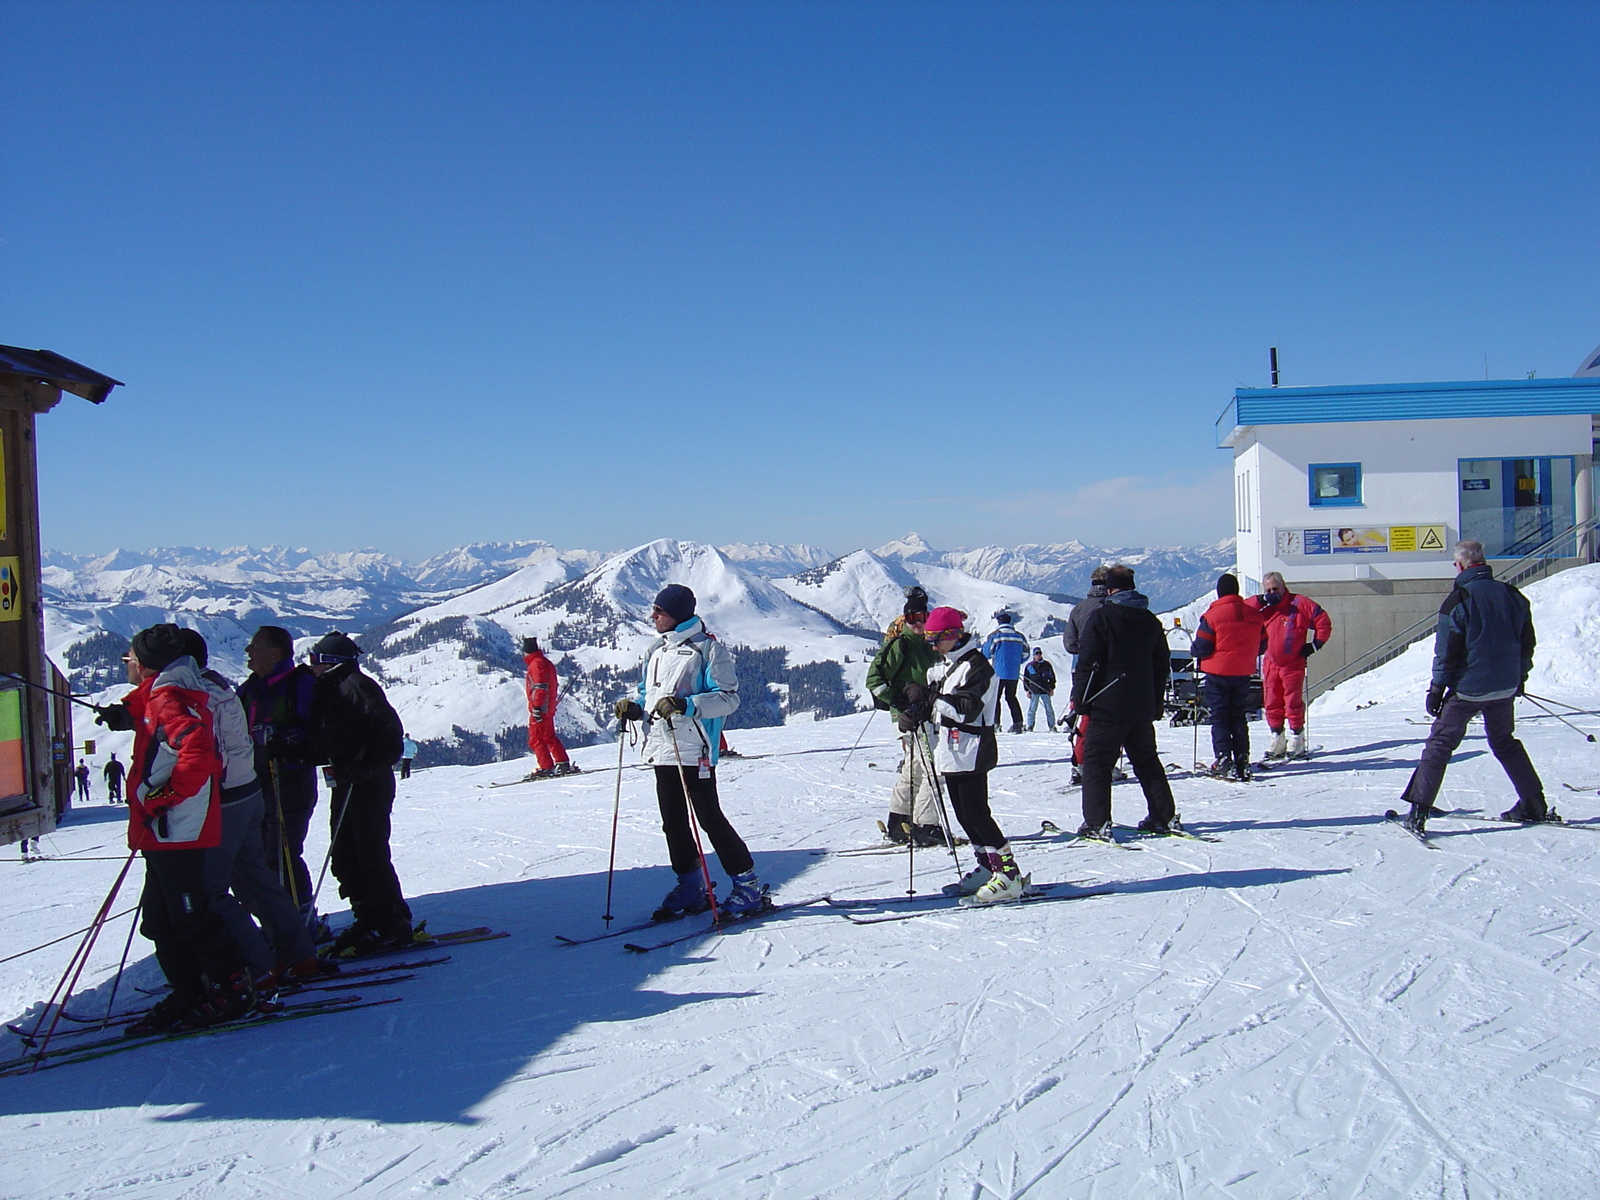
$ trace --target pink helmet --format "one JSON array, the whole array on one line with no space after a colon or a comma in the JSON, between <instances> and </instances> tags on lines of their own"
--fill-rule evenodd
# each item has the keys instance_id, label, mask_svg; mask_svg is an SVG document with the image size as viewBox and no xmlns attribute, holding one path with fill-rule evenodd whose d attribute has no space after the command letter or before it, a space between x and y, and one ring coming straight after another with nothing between
<instances>
[{"instance_id":1,"label":"pink helmet","mask_svg":"<svg viewBox=\"0 0 1600 1200\"><path fill-rule=\"evenodd\" d=\"M942 606L936 608L929 614L924 627L925 636L963 630L966 614L952 607Z\"/></svg>"}]
</instances>

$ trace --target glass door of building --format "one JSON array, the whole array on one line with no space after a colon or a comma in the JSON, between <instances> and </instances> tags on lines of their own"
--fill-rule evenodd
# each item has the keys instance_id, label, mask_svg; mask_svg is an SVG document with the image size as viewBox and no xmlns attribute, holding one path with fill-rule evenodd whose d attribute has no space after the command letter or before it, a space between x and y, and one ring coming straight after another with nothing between
<instances>
[{"instance_id":1,"label":"glass door of building","mask_svg":"<svg viewBox=\"0 0 1600 1200\"><path fill-rule=\"evenodd\" d=\"M1461 538L1481 541L1486 557L1521 557L1575 524L1574 459L1569 456L1539 458L1458 460Z\"/></svg>"}]
</instances>

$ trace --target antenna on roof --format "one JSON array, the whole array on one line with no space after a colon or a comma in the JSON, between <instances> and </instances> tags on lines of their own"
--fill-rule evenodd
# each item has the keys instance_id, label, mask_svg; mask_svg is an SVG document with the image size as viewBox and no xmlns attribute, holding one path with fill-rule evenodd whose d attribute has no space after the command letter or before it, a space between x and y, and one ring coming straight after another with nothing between
<instances>
[{"instance_id":1,"label":"antenna on roof","mask_svg":"<svg viewBox=\"0 0 1600 1200\"><path fill-rule=\"evenodd\" d=\"M1271 347L1269 351L1271 379L1271 386L1275 388L1279 386L1278 352L1276 347Z\"/></svg>"}]
</instances>

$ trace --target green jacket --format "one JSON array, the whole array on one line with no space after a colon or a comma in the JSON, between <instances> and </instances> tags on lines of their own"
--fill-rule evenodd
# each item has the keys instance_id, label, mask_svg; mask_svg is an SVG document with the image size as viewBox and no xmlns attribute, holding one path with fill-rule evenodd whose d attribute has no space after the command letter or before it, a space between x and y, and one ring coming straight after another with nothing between
<instances>
[{"instance_id":1,"label":"green jacket","mask_svg":"<svg viewBox=\"0 0 1600 1200\"><path fill-rule=\"evenodd\" d=\"M873 658L866 677L868 689L880 706L885 706L898 721L906 684L926 685L928 669L937 661L937 654L921 633L906 631L888 641Z\"/></svg>"}]
</instances>

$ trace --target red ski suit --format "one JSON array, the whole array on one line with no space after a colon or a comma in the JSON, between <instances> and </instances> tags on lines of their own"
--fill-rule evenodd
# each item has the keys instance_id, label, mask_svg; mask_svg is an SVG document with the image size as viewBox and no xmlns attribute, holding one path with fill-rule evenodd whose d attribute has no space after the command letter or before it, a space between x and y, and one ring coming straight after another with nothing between
<instances>
[{"instance_id":1,"label":"red ski suit","mask_svg":"<svg viewBox=\"0 0 1600 1200\"><path fill-rule=\"evenodd\" d=\"M558 698L558 678L554 666L543 653L536 652L525 655L526 672L525 684L529 710L528 739L529 750L536 756L540 770L548 770L556 764L568 762L568 756L555 730L555 715Z\"/></svg>"},{"instance_id":2,"label":"red ski suit","mask_svg":"<svg viewBox=\"0 0 1600 1200\"><path fill-rule=\"evenodd\" d=\"M1259 597L1251 598L1248 603L1262 612L1265 618L1265 657L1263 665L1264 708L1269 728L1275 731L1283 729L1286 717L1291 730L1298 733L1305 727L1304 687L1307 657L1330 639L1332 630L1331 618L1315 601L1306 596L1286 592L1282 600L1271 606L1263 605Z\"/></svg>"}]
</instances>

